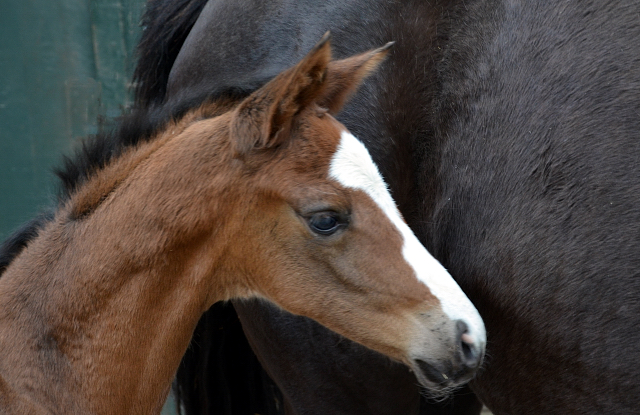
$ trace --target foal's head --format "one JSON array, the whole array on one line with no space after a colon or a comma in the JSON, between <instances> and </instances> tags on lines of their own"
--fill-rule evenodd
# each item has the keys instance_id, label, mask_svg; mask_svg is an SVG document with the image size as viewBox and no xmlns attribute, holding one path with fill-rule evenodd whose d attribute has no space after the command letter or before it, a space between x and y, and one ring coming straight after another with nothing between
<instances>
[{"instance_id":1,"label":"foal's head","mask_svg":"<svg viewBox=\"0 0 640 415\"><path fill-rule=\"evenodd\" d=\"M254 295L268 299L289 311L310 317L351 339L403 362L413 368L422 384L439 390L469 380L481 362L485 344L485 329L479 314L448 273L422 246L402 218L365 146L332 116L359 84L384 58L387 47L340 61L331 61L329 41L325 38L298 65L283 73L243 101L232 113L229 126L230 148L239 172L234 189L238 206L234 207L232 243L225 257L225 268L238 277L240 296Z\"/></svg>"}]
</instances>

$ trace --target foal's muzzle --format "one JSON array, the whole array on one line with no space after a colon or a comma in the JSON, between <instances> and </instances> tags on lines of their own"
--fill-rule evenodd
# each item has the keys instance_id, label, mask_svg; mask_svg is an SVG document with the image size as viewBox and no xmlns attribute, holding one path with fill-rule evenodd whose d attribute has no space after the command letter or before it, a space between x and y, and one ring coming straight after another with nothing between
<instances>
[{"instance_id":1,"label":"foal's muzzle","mask_svg":"<svg viewBox=\"0 0 640 415\"><path fill-rule=\"evenodd\" d=\"M482 364L484 355L485 343L484 339L475 339L470 332L467 324L459 319L455 324L454 339L449 350L448 356L442 356L434 358L416 358L412 366L417 378L421 384L435 394L439 392L447 392L453 388L463 385L472 379Z\"/></svg>"}]
</instances>

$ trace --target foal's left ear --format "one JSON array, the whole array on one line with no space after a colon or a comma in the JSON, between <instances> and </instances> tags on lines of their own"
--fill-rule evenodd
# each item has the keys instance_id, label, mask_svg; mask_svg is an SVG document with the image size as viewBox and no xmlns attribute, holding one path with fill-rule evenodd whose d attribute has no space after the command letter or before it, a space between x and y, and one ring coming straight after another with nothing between
<instances>
[{"instance_id":1,"label":"foal's left ear","mask_svg":"<svg viewBox=\"0 0 640 415\"><path fill-rule=\"evenodd\" d=\"M272 148L280 144L287 138L295 116L308 105L318 100L324 90L327 70L331 58L330 35L328 31L317 45L295 66L285 71L245 99L234 112L230 131L236 155L241 157L254 149Z\"/></svg>"}]
</instances>

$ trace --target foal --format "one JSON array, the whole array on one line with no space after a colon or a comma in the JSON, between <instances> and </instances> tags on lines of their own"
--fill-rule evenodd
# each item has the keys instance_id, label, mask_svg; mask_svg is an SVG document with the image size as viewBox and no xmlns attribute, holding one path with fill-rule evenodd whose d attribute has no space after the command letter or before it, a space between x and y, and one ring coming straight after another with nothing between
<instances>
[{"instance_id":1,"label":"foal","mask_svg":"<svg viewBox=\"0 0 640 415\"><path fill-rule=\"evenodd\" d=\"M0 407L1 413L158 414L199 317L216 301L247 297L263 297L294 313L309 316L341 334L411 366L426 387L468 381L482 360L485 342L484 326L477 311L443 268L426 252L401 218L366 148L332 117L355 87L384 59L386 47L345 60L330 62L330 46L326 36L302 61L241 102L206 104L165 128L154 139L123 154L84 183L39 234L8 267L0 279Z\"/></svg>"}]
</instances>

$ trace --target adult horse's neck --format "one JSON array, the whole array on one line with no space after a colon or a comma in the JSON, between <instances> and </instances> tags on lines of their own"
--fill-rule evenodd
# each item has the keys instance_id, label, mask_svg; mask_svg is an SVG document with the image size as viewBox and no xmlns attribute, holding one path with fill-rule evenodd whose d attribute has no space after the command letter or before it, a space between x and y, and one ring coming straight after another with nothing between
<instances>
[{"instance_id":1,"label":"adult horse's neck","mask_svg":"<svg viewBox=\"0 0 640 415\"><path fill-rule=\"evenodd\" d=\"M221 223L231 223L229 208L217 202L214 188L226 192L225 174L220 174L225 143L212 143L212 135L200 133L196 126L172 125L161 137L126 154L88 182L58 213L56 217L7 269L0 280L0 393L0 405L17 413L150 413L161 408L172 379L200 316L215 301L240 293L225 290L233 286L217 260L225 247L224 238L215 236L230 229ZM208 130L226 128L214 126L220 119L206 120ZM215 287L207 277L216 275ZM189 134L179 134L184 128L190 128ZM225 215L225 221L216 220L220 214Z\"/></svg>"}]
</instances>

